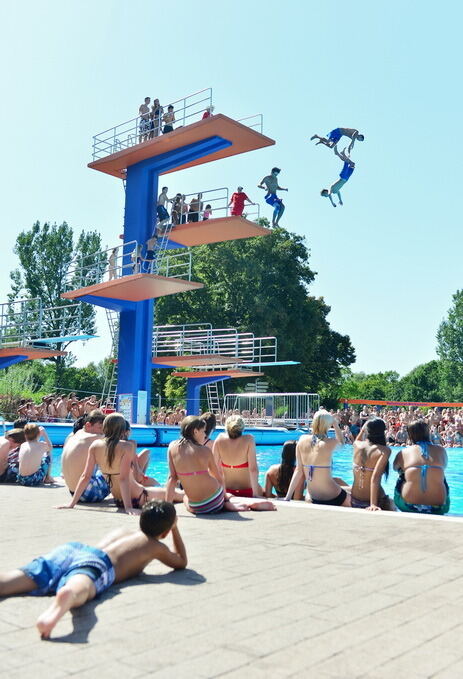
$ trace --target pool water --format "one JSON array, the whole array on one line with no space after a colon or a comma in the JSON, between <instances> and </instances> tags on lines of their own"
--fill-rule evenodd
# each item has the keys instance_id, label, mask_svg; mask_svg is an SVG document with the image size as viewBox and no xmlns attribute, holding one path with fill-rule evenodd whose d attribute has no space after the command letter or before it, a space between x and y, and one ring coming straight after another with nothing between
<instances>
[{"instance_id":1,"label":"pool water","mask_svg":"<svg viewBox=\"0 0 463 679\"><path fill-rule=\"evenodd\" d=\"M449 515L463 515L463 448L448 449L449 463L446 472L446 476L450 489L451 505ZM352 468L353 446L345 445L335 451L333 458L333 475L342 478L349 484L353 482ZM168 468L166 456L168 448L151 448L151 458L147 474L155 477L161 484L165 484L168 474ZM282 446L257 446L257 458L260 472L259 476L261 484L263 484L266 470L272 465L280 462ZM395 483L398 475L392 470L392 464L388 481L383 480L383 487L389 496L393 497ZM53 448L53 458L52 473L56 476L60 476L61 470L60 460L62 448ZM394 447L391 459L393 460L399 449Z\"/></svg>"}]
</instances>

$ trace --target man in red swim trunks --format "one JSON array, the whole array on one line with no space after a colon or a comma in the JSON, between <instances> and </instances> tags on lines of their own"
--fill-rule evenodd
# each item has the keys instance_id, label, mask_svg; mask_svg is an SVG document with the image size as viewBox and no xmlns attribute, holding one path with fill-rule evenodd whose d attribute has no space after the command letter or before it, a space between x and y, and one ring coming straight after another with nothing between
<instances>
[{"instance_id":1,"label":"man in red swim trunks","mask_svg":"<svg viewBox=\"0 0 463 679\"><path fill-rule=\"evenodd\" d=\"M229 208L231 205L231 216L242 216L246 200L251 205L255 205L244 192L242 187L238 185L237 191L232 194L229 204Z\"/></svg>"}]
</instances>

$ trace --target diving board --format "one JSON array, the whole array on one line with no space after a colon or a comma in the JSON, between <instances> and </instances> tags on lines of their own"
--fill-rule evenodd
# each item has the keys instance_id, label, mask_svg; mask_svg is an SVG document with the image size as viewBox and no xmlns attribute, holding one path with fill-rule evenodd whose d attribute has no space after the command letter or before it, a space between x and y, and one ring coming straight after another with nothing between
<instances>
[{"instance_id":1,"label":"diving board","mask_svg":"<svg viewBox=\"0 0 463 679\"><path fill-rule=\"evenodd\" d=\"M59 343L75 341L85 341L91 339L97 338L97 335L84 334L80 335L72 335L52 337L34 339L32 343L36 344L40 343L45 344Z\"/></svg>"},{"instance_id":2,"label":"diving board","mask_svg":"<svg viewBox=\"0 0 463 679\"><path fill-rule=\"evenodd\" d=\"M245 217L239 216L225 216L227 217L213 218L207 220L183 224L173 227L169 235L169 240L172 245L178 244L185 247L228 241L260 236L266 236L270 234L271 230L246 219Z\"/></svg>"},{"instance_id":3,"label":"diving board","mask_svg":"<svg viewBox=\"0 0 463 679\"><path fill-rule=\"evenodd\" d=\"M125 178L127 168L143 161L156 158L159 169L159 174L164 174L185 169L224 158L270 146L275 144L274 140L222 114L217 114L203 120L178 128L173 131L135 145L89 163L88 167L111 175L120 178ZM188 159L188 146L196 146L202 143L204 153L198 158ZM174 168L171 167L172 155L177 151L184 156ZM170 157L165 169L162 168L163 156Z\"/></svg>"},{"instance_id":4,"label":"diving board","mask_svg":"<svg viewBox=\"0 0 463 679\"><path fill-rule=\"evenodd\" d=\"M202 370L180 372L174 371L171 375L178 377L189 379L196 378L207 378L222 377L235 378L250 377L252 378L264 375L262 372L241 370L237 369L230 369L228 370L208 370L200 371Z\"/></svg>"},{"instance_id":5,"label":"diving board","mask_svg":"<svg viewBox=\"0 0 463 679\"><path fill-rule=\"evenodd\" d=\"M67 355L67 352L40 348L29 346L19 346L13 347L0 348L0 368L5 368L17 363L28 360L44 359L59 356L63 356Z\"/></svg>"},{"instance_id":6,"label":"diving board","mask_svg":"<svg viewBox=\"0 0 463 679\"><path fill-rule=\"evenodd\" d=\"M81 288L64 293L60 296L66 299L78 299L102 306L106 306L101 301L108 300L121 300L127 302L137 302L198 289L204 287L203 283L189 281L184 279L165 277L153 274L143 274L139 273L125 276L108 281Z\"/></svg>"},{"instance_id":7,"label":"diving board","mask_svg":"<svg viewBox=\"0 0 463 679\"><path fill-rule=\"evenodd\" d=\"M217 354L194 354L192 355L152 356L153 367L167 368L174 367L197 367L212 365L234 365L242 363L242 359L239 359L233 356L224 356Z\"/></svg>"}]
</instances>

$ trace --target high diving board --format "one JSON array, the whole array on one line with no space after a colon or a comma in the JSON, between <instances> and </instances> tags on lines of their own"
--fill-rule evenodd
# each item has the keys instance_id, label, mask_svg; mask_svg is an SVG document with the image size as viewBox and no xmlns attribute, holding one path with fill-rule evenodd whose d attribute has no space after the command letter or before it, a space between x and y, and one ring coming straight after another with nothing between
<instances>
[{"instance_id":1,"label":"high diving board","mask_svg":"<svg viewBox=\"0 0 463 679\"><path fill-rule=\"evenodd\" d=\"M200 371L202 370L183 372L173 372L172 375L176 377L189 378L227 377L232 378L250 377L252 378L264 375L264 373L250 370L228 369L230 370L208 370Z\"/></svg>"},{"instance_id":2,"label":"high diving board","mask_svg":"<svg viewBox=\"0 0 463 679\"><path fill-rule=\"evenodd\" d=\"M59 351L28 346L19 346L15 347L10 347L0 348L0 368L5 368L11 365L27 360L43 359L58 356L63 356L67 355L67 352Z\"/></svg>"},{"instance_id":3,"label":"high diving board","mask_svg":"<svg viewBox=\"0 0 463 679\"><path fill-rule=\"evenodd\" d=\"M181 278L175 278L165 277L153 274L143 274L139 273L125 276L108 281L66 292L61 295L64 299L77 299L108 308L117 308L116 302L136 302L194 290L204 287L202 283L189 281ZM120 303L121 309L130 305Z\"/></svg>"},{"instance_id":4,"label":"high diving board","mask_svg":"<svg viewBox=\"0 0 463 679\"><path fill-rule=\"evenodd\" d=\"M250 363L246 362L244 367L264 367L283 366L296 365L300 365L300 361L276 361L268 362L261 361L263 362L254 362Z\"/></svg>"},{"instance_id":5,"label":"high diving board","mask_svg":"<svg viewBox=\"0 0 463 679\"><path fill-rule=\"evenodd\" d=\"M239 359L233 356L224 356L217 354L196 354L192 355L153 356L152 360L153 364L153 367L168 368L173 367L190 367L214 365L235 365L241 363L243 359Z\"/></svg>"},{"instance_id":6,"label":"high diving board","mask_svg":"<svg viewBox=\"0 0 463 679\"><path fill-rule=\"evenodd\" d=\"M266 236L270 234L271 230L261 226L241 216L228 216L174 226L169 235L171 245L178 244L185 247L221 242L260 236Z\"/></svg>"},{"instance_id":7,"label":"high diving board","mask_svg":"<svg viewBox=\"0 0 463 679\"><path fill-rule=\"evenodd\" d=\"M172 155L173 151L180 150L199 142L204 142L204 155L194 160L188 160L186 155L183 162L179 159L179 165L172 169L161 170L160 175L181 170L205 163L273 145L275 141L251 128L222 114L217 114L203 120L176 129L172 132L148 140L99 159L88 164L89 168L95 169L120 178L125 178L125 172L128 167L142 161L167 154Z\"/></svg>"},{"instance_id":8,"label":"high diving board","mask_svg":"<svg viewBox=\"0 0 463 679\"><path fill-rule=\"evenodd\" d=\"M40 338L33 340L34 344L46 344L61 343L75 341L85 341L91 339L97 338L99 336L87 334L82 334L80 335L71 335L54 337Z\"/></svg>"}]
</instances>

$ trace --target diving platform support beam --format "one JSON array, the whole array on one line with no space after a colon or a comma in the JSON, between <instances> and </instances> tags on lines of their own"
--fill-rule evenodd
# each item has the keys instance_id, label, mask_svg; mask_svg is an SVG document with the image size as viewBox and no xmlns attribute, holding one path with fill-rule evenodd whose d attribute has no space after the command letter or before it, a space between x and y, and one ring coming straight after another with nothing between
<instances>
[{"instance_id":1,"label":"diving platform support beam","mask_svg":"<svg viewBox=\"0 0 463 679\"><path fill-rule=\"evenodd\" d=\"M193 378L191 377L187 379L187 392L186 409L187 415L199 415L200 409L200 393L202 386L216 382L218 382L230 379L230 377L223 375L224 376L203 377Z\"/></svg>"}]
</instances>

